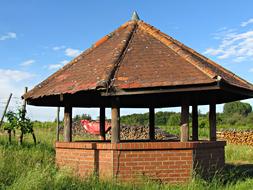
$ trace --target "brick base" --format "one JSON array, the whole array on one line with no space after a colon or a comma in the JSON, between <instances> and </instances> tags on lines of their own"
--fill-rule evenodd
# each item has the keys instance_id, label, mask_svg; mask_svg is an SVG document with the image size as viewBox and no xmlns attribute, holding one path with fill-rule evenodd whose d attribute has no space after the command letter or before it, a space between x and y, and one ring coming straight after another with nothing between
<instances>
[{"instance_id":1,"label":"brick base","mask_svg":"<svg viewBox=\"0 0 253 190\"><path fill-rule=\"evenodd\" d=\"M211 141L183 142L166 142L123 142L116 144L112 144L108 142L56 142L56 162L59 167L68 166L81 176L89 176L95 172L101 178L115 178L122 181L127 181L136 180L138 178L146 178L157 180L164 182L185 182L192 178L193 170L200 174L211 174L224 166L224 146L227 144L223 141L209 142Z\"/></svg>"}]
</instances>

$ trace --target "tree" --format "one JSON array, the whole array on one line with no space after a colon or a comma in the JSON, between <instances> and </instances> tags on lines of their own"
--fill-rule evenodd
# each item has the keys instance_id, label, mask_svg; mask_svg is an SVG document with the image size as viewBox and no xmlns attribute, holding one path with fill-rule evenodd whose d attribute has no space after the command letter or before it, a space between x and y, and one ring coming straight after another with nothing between
<instances>
[{"instance_id":1,"label":"tree","mask_svg":"<svg viewBox=\"0 0 253 190\"><path fill-rule=\"evenodd\" d=\"M87 114L83 114L81 115L77 115L73 118L73 122L80 122L82 120L91 120L91 116Z\"/></svg>"},{"instance_id":2,"label":"tree","mask_svg":"<svg viewBox=\"0 0 253 190\"><path fill-rule=\"evenodd\" d=\"M171 114L171 115L167 121L167 125L172 126L179 126L180 124L180 114L176 113L175 113Z\"/></svg>"},{"instance_id":3,"label":"tree","mask_svg":"<svg viewBox=\"0 0 253 190\"><path fill-rule=\"evenodd\" d=\"M247 116L248 114L252 112L252 108L250 104L241 102L240 101L236 101L236 102L227 103L224 105L223 112L224 114L229 115L236 113L237 113L243 116Z\"/></svg>"}]
</instances>

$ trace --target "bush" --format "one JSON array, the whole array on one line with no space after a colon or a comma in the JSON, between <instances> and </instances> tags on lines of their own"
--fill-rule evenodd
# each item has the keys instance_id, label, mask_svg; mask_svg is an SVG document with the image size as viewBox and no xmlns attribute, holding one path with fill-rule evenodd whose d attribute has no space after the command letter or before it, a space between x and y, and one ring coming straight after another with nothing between
<instances>
[{"instance_id":1,"label":"bush","mask_svg":"<svg viewBox=\"0 0 253 190\"><path fill-rule=\"evenodd\" d=\"M207 118L205 117L199 117L199 128L205 128L209 126L209 123Z\"/></svg>"},{"instance_id":2,"label":"bush","mask_svg":"<svg viewBox=\"0 0 253 190\"><path fill-rule=\"evenodd\" d=\"M234 113L232 114L228 117L225 118L225 123L229 125L234 125L232 126L237 125L246 125L246 118L242 115L238 113Z\"/></svg>"},{"instance_id":3,"label":"bush","mask_svg":"<svg viewBox=\"0 0 253 190\"><path fill-rule=\"evenodd\" d=\"M227 103L225 104L223 109L223 113L229 116L231 114L237 113L241 115L246 116L251 112L252 112L252 108L250 104L246 103L243 103L239 101L237 101L235 102Z\"/></svg>"},{"instance_id":4,"label":"bush","mask_svg":"<svg viewBox=\"0 0 253 190\"><path fill-rule=\"evenodd\" d=\"M172 113L167 122L167 125L172 126L179 126L180 124L180 114L174 113L173 115Z\"/></svg>"},{"instance_id":5,"label":"bush","mask_svg":"<svg viewBox=\"0 0 253 190\"><path fill-rule=\"evenodd\" d=\"M253 112L249 113L251 114L248 114L246 123L252 126L253 124Z\"/></svg>"}]
</instances>

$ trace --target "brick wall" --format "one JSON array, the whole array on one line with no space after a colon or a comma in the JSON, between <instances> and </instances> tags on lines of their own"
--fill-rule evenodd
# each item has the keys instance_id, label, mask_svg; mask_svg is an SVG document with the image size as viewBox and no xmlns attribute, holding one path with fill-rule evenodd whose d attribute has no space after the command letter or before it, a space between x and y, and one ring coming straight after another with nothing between
<instances>
[{"instance_id":1,"label":"brick wall","mask_svg":"<svg viewBox=\"0 0 253 190\"><path fill-rule=\"evenodd\" d=\"M214 147L216 148L202 149L197 149L193 150L193 158L194 168L199 175L205 178L206 178L211 175L215 174L219 169L220 170L224 167L225 159L224 151L224 147Z\"/></svg>"},{"instance_id":2,"label":"brick wall","mask_svg":"<svg viewBox=\"0 0 253 190\"><path fill-rule=\"evenodd\" d=\"M124 151L118 150L120 151L115 151L114 156L114 173L116 177L120 179L129 181L136 180L136 177L143 178L149 178L160 181L181 182L187 181L190 177L192 172L192 150L140 150L134 151L130 150Z\"/></svg>"},{"instance_id":3,"label":"brick wall","mask_svg":"<svg viewBox=\"0 0 253 190\"><path fill-rule=\"evenodd\" d=\"M99 150L99 157L97 162L98 164L98 173L99 177L105 179L112 178L113 176L113 155L114 151L112 150Z\"/></svg>"},{"instance_id":4,"label":"brick wall","mask_svg":"<svg viewBox=\"0 0 253 190\"><path fill-rule=\"evenodd\" d=\"M102 178L116 178L122 181L128 181L145 178L166 182L184 182L190 179L193 173L193 169L198 168L198 172L202 171L206 174L214 172L216 168L221 168L224 164L224 150L225 142L218 142L201 141L197 142L132 142L125 142L114 144L102 142L72 142L70 143L56 142L56 162L60 168L64 166L70 167L81 176L89 176L95 172Z\"/></svg>"},{"instance_id":5,"label":"brick wall","mask_svg":"<svg viewBox=\"0 0 253 190\"><path fill-rule=\"evenodd\" d=\"M79 175L82 176L88 176L92 174L95 170L95 151L90 143L86 145L75 143L76 144L67 143L63 142L65 143L60 143L56 144L56 161L57 165L61 168L62 167L71 168L74 172L74 173Z\"/></svg>"}]
</instances>

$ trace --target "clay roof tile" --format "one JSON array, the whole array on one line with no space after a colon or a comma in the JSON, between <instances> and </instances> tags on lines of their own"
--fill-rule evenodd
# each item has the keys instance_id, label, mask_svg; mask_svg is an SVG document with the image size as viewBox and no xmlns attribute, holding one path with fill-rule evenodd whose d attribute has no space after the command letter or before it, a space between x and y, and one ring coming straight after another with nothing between
<instances>
[{"instance_id":1,"label":"clay roof tile","mask_svg":"<svg viewBox=\"0 0 253 190\"><path fill-rule=\"evenodd\" d=\"M221 66L202 55L152 26L138 19L134 19L125 23L113 32L105 36L92 45L93 46L79 55L69 63L24 95L26 99L34 99L45 96L64 94L71 94L83 91L107 89L113 88L116 89L130 89L156 87L165 87L201 84L210 84L221 79L231 85L250 90L253 90L252 85Z\"/></svg>"}]
</instances>

